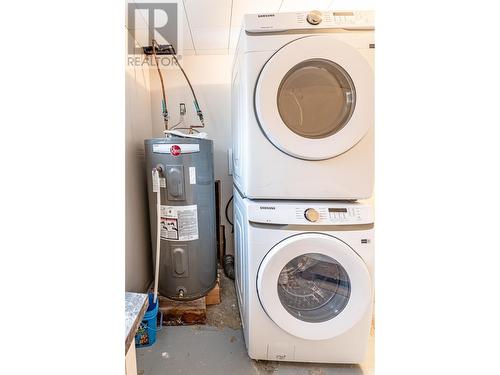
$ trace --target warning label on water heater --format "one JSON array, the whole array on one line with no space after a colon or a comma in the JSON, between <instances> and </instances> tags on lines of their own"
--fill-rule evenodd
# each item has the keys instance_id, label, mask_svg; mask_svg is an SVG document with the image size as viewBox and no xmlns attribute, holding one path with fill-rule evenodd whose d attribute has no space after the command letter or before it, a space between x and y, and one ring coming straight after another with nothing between
<instances>
[{"instance_id":1,"label":"warning label on water heater","mask_svg":"<svg viewBox=\"0 0 500 375\"><path fill-rule=\"evenodd\" d=\"M166 240L179 241L189 241L198 239L198 228L197 209L197 205L179 206L169 206L161 205L161 238Z\"/></svg>"}]
</instances>

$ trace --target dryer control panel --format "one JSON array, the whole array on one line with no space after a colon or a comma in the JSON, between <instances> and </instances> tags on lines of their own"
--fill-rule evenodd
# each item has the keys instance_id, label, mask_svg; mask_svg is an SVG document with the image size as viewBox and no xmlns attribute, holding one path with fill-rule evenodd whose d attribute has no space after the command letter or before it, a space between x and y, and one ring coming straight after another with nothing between
<instances>
[{"instance_id":1,"label":"dryer control panel","mask_svg":"<svg viewBox=\"0 0 500 375\"><path fill-rule=\"evenodd\" d=\"M332 203L318 202L302 203L298 204L293 202L278 203L274 202L258 201L253 201L248 208L248 221L258 223L290 225L288 224L305 225L348 225L371 224L374 222L373 213L373 206L361 203Z\"/></svg>"},{"instance_id":2,"label":"dryer control panel","mask_svg":"<svg viewBox=\"0 0 500 375\"><path fill-rule=\"evenodd\" d=\"M298 29L334 29L357 30L374 30L374 11L318 11L314 10L309 12L277 13L247 14L244 19L244 27L246 31L251 33L276 32Z\"/></svg>"}]
</instances>

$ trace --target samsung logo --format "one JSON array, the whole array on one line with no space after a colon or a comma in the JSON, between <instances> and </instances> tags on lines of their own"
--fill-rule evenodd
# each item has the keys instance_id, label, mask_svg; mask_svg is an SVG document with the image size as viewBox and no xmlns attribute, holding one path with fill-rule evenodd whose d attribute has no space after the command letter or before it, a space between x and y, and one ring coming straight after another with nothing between
<instances>
[{"instance_id":1,"label":"samsung logo","mask_svg":"<svg viewBox=\"0 0 500 375\"><path fill-rule=\"evenodd\" d=\"M259 13L258 18L270 17L274 17L276 15L274 14L260 14Z\"/></svg>"},{"instance_id":2,"label":"samsung logo","mask_svg":"<svg viewBox=\"0 0 500 375\"><path fill-rule=\"evenodd\" d=\"M260 206L260 209L267 210L275 210L275 207L267 206Z\"/></svg>"}]
</instances>

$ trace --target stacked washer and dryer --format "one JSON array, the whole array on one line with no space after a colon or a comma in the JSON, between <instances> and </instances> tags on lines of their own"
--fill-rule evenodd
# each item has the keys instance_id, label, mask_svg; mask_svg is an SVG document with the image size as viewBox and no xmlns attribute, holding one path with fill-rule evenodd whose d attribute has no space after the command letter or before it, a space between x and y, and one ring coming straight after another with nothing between
<instances>
[{"instance_id":1,"label":"stacked washer and dryer","mask_svg":"<svg viewBox=\"0 0 500 375\"><path fill-rule=\"evenodd\" d=\"M246 15L236 51L232 75L233 162L236 287L246 346L250 357L255 359L334 363L360 363L366 355L372 318L374 257L373 207L364 200L372 195L374 168L374 26L372 12L312 12L258 14Z\"/></svg>"}]
</instances>

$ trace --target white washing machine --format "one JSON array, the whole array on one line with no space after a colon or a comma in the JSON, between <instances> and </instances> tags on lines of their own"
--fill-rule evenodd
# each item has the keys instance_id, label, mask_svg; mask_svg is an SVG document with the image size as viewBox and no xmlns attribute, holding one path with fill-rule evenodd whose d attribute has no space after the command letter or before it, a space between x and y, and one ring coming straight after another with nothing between
<instances>
[{"instance_id":1,"label":"white washing machine","mask_svg":"<svg viewBox=\"0 0 500 375\"><path fill-rule=\"evenodd\" d=\"M246 15L236 51L232 74L233 174L235 184L245 197L257 199L359 199L371 197L373 188L374 162L373 158L374 140L373 134L374 114L374 32L373 13L359 11L345 12L311 12L258 14Z\"/></svg>"},{"instance_id":2,"label":"white washing machine","mask_svg":"<svg viewBox=\"0 0 500 375\"><path fill-rule=\"evenodd\" d=\"M367 351L372 317L374 252L373 208L368 204L352 202L257 201L244 198L235 190L234 208L236 287L246 346L250 357L255 359L331 363L361 363Z\"/></svg>"}]
</instances>

